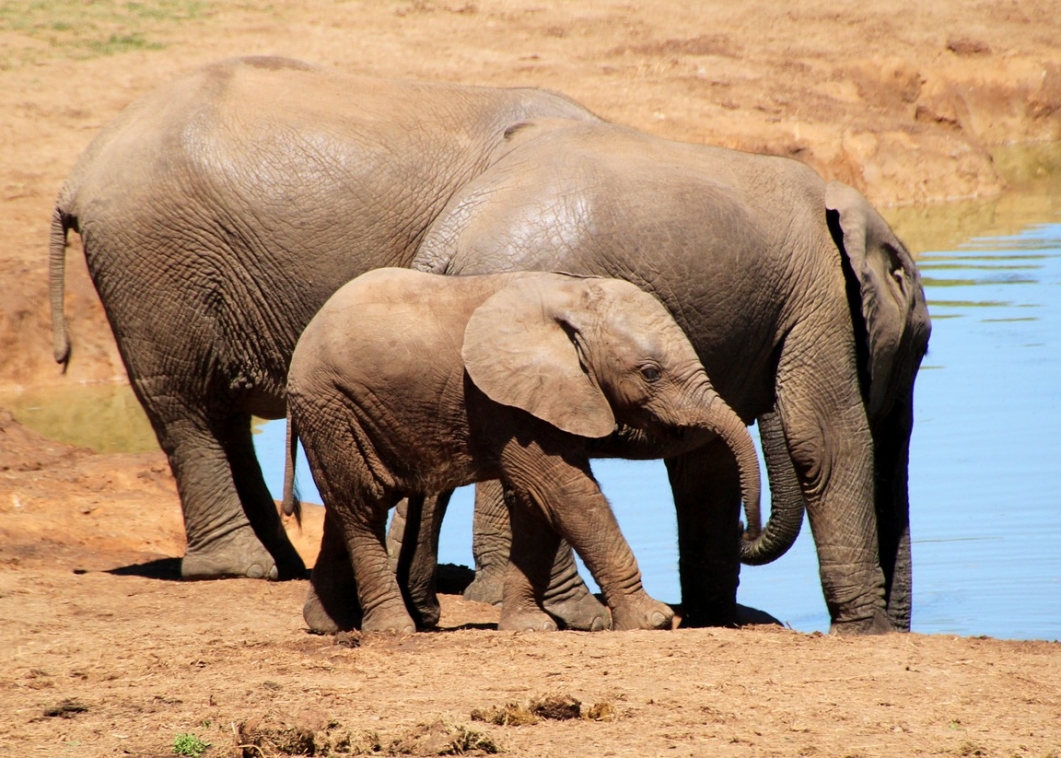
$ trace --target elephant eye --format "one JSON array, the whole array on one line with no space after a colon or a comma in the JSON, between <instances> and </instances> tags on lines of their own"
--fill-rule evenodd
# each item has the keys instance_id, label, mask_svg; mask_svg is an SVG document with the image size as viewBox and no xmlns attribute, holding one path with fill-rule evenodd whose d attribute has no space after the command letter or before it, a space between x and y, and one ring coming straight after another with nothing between
<instances>
[{"instance_id":1,"label":"elephant eye","mask_svg":"<svg viewBox=\"0 0 1061 758\"><path fill-rule=\"evenodd\" d=\"M652 365L645 365L640 368L641 377L648 383L653 383L658 382L661 378L661 373L657 367Z\"/></svg>"}]
</instances>

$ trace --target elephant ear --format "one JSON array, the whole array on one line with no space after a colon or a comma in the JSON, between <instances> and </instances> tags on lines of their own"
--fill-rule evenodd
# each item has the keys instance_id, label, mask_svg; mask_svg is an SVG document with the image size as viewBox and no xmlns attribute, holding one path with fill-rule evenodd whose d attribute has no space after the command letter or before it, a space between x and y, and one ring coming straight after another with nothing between
<instances>
[{"instance_id":1,"label":"elephant ear","mask_svg":"<svg viewBox=\"0 0 1061 758\"><path fill-rule=\"evenodd\" d=\"M585 437L598 438L611 434L616 424L611 407L586 361L586 342L580 325L592 307L593 294L580 280L557 276L519 278L493 295L474 311L465 330L462 354L467 372L476 386L494 402L519 408L566 432Z\"/></svg>"},{"instance_id":2,"label":"elephant ear","mask_svg":"<svg viewBox=\"0 0 1061 758\"><path fill-rule=\"evenodd\" d=\"M824 193L827 211L837 214L830 220L831 229L836 221L841 231L839 241L858 285L862 315L865 321L868 344L867 366L869 375L868 410L872 417L886 410L894 399L892 395L903 381L902 374L907 366L919 362L928 338L927 308L919 274L911 256L885 221L857 190L837 182L829 182Z\"/></svg>"}]
</instances>

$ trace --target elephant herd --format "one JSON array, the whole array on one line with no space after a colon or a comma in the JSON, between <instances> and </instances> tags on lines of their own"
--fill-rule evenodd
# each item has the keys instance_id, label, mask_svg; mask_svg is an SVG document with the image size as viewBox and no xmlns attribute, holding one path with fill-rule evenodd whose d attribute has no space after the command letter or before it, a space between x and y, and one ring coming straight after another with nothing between
<instances>
[{"instance_id":1,"label":"elephant herd","mask_svg":"<svg viewBox=\"0 0 1061 758\"><path fill-rule=\"evenodd\" d=\"M549 92L393 81L333 74L294 60L256 57L222 61L185 75L130 105L87 147L58 196L52 220L49 263L55 358L65 364L71 351L62 308L67 232L76 230L133 387L170 462L180 496L188 543L181 570L185 579L234 576L283 579L306 574L262 477L251 439L250 417L289 418L289 430L302 441L326 506L324 536L303 615L314 630L409 630L438 622L434 575L438 527L452 488L477 481L474 597L502 602L501 629L665 628L673 611L644 593L637 565L589 468L589 458L664 458L677 514L684 625L739 624L736 596L740 564L769 562L787 550L808 514L833 632L868 633L910 629L911 569L907 476L915 379L931 329L920 278L909 252L861 194L792 160L670 141L603 121L576 103ZM760 525L758 461L746 426L758 422L773 505L767 524ZM401 559L387 557L386 517L400 500L407 523ZM601 588L607 609L584 587L567 544L577 550Z\"/></svg>"}]
</instances>

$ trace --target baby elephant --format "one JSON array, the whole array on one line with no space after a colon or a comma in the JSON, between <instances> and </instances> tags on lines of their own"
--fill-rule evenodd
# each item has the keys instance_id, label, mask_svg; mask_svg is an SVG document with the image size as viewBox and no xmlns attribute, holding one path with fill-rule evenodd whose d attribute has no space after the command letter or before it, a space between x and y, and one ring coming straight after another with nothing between
<instances>
[{"instance_id":1,"label":"baby elephant","mask_svg":"<svg viewBox=\"0 0 1061 758\"><path fill-rule=\"evenodd\" d=\"M589 458L604 454L638 458L670 456L721 436L738 460L750 534L759 533L759 466L745 423L716 394L688 339L658 301L626 281L529 272L451 278L403 269L379 269L351 281L335 293L307 326L294 352L288 376L289 416L294 434L301 438L326 509L325 538L313 578L348 570L350 557L363 631L413 631L415 626L386 553L386 513L401 498L441 492L486 479L500 479L509 494L514 535L499 629L556 629L541 604L561 535L578 551L601 589L616 629L668 628L673 611L644 592L636 562L590 469ZM306 609L314 606L313 588Z\"/></svg>"}]
</instances>

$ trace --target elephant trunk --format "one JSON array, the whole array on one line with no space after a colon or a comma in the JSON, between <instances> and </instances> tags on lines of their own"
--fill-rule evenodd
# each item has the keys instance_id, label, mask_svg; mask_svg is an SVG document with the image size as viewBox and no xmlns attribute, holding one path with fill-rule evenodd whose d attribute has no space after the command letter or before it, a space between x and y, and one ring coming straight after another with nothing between
<instances>
[{"instance_id":1,"label":"elephant trunk","mask_svg":"<svg viewBox=\"0 0 1061 758\"><path fill-rule=\"evenodd\" d=\"M775 411L759 417L760 436L768 475L771 494L771 513L762 533L754 540L743 539L741 543L741 562L750 565L762 565L772 562L785 553L793 545L801 530L805 506L803 494L790 456L780 420Z\"/></svg>"},{"instance_id":2,"label":"elephant trunk","mask_svg":"<svg viewBox=\"0 0 1061 758\"><path fill-rule=\"evenodd\" d=\"M718 435L729 448L736 460L740 476L742 496L747 522L744 532L744 540L754 540L761 533L761 518L760 507L761 487L759 463L754 444L745 424L732 408L722 400L712 388L708 387L702 391L703 402L699 406L698 418L693 425L708 429Z\"/></svg>"}]
</instances>

